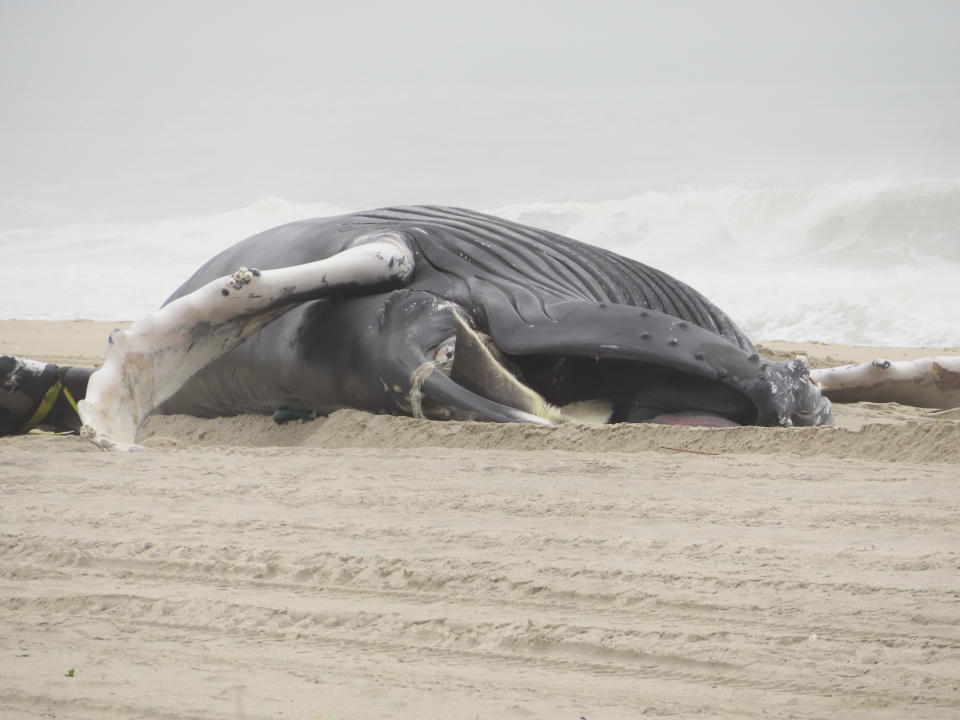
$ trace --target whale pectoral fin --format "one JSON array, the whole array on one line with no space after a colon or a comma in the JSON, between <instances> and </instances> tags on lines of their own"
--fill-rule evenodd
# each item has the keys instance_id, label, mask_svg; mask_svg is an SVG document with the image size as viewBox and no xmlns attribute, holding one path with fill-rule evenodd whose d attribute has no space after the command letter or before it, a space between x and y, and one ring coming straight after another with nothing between
<instances>
[{"instance_id":1,"label":"whale pectoral fin","mask_svg":"<svg viewBox=\"0 0 960 720\"><path fill-rule=\"evenodd\" d=\"M134 449L137 430L154 409L178 390L191 376L281 315L304 302L338 295L346 289L369 288L371 293L407 284L414 270L414 256L406 242L396 234L386 233L325 259L301 265L262 271L242 267L235 274L217 279L138 320L129 330L114 330L109 338L104 365L90 376L86 397L78 404L84 435L104 449Z\"/></svg>"},{"instance_id":2,"label":"whale pectoral fin","mask_svg":"<svg viewBox=\"0 0 960 720\"><path fill-rule=\"evenodd\" d=\"M894 361L879 359L859 364L811 371L811 378L820 385L822 392L835 402L857 402L861 401L892 402L915 406L948 409L960 406L960 357L940 356L907 361Z\"/></svg>"}]
</instances>

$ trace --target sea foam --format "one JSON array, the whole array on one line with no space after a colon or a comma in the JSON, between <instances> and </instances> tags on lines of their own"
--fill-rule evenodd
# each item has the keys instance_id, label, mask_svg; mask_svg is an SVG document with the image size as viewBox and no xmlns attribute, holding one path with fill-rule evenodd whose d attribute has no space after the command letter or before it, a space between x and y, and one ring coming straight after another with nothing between
<instances>
[{"instance_id":1,"label":"sea foam","mask_svg":"<svg viewBox=\"0 0 960 720\"><path fill-rule=\"evenodd\" d=\"M693 285L721 306L754 338L884 345L960 346L960 179L922 182L869 181L817 187L750 189L693 189L645 193L622 199L593 203L568 202L519 204L481 210L590 242L660 268ZM134 223L112 223L0 231L0 248L7 268L0 317L31 319L131 319L155 308L205 260L240 239L290 220L348 212L348 208L267 198L240 210L201 217Z\"/></svg>"}]
</instances>

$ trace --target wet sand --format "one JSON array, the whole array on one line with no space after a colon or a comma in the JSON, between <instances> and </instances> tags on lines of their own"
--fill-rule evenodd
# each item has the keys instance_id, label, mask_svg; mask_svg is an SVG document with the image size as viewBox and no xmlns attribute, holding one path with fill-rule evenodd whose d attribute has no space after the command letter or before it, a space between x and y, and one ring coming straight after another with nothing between
<instances>
[{"instance_id":1,"label":"wet sand","mask_svg":"<svg viewBox=\"0 0 960 720\"><path fill-rule=\"evenodd\" d=\"M310 423L276 425L268 418L151 418L141 433L143 452L106 454L77 437L35 435L0 440L0 718L524 718L749 717L944 718L960 714L960 426L948 415L896 404L838 406L838 427L816 429L533 426L430 422L342 411ZM79 365L98 362L110 324L2 321L0 351ZM768 354L806 352L815 364L954 353L956 349L867 349L817 344L761 343Z\"/></svg>"}]
</instances>

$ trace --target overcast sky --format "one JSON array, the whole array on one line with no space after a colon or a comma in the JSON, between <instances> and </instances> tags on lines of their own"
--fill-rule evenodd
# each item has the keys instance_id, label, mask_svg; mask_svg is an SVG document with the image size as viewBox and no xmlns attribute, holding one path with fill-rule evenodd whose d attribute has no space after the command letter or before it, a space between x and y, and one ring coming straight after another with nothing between
<instances>
[{"instance_id":1,"label":"overcast sky","mask_svg":"<svg viewBox=\"0 0 960 720\"><path fill-rule=\"evenodd\" d=\"M439 2L136 0L0 0L0 225L165 217L238 208L266 195L360 207L405 202L448 202L477 207L540 200L598 200L677 186L816 183L873 177L957 177L960 159L960 2L737 1Z\"/></svg>"}]
</instances>

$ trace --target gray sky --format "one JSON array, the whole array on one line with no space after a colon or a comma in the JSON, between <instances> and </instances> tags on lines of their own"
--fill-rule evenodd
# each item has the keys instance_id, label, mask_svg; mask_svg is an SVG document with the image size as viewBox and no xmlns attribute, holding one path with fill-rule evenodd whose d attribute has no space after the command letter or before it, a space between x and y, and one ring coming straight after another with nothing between
<instances>
[{"instance_id":1,"label":"gray sky","mask_svg":"<svg viewBox=\"0 0 960 720\"><path fill-rule=\"evenodd\" d=\"M598 200L687 185L756 185L833 182L883 175L956 177L960 162L960 2L776 2L772 1L662 2L425 2L221 1L0 0L0 226L166 217L236 208L267 195L359 207L405 202L450 202L476 207L540 200Z\"/></svg>"}]
</instances>

